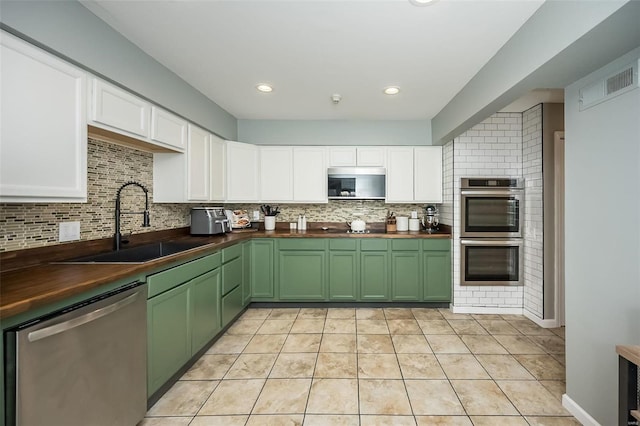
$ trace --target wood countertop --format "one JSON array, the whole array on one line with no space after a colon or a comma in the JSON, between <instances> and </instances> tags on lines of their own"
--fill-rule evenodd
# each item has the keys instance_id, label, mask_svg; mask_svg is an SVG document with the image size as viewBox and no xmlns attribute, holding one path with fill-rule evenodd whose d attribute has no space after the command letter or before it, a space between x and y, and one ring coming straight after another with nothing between
<instances>
[{"instance_id":1,"label":"wood countertop","mask_svg":"<svg viewBox=\"0 0 640 426\"><path fill-rule=\"evenodd\" d=\"M616 352L622 357L634 364L640 366L640 346L634 346L616 345Z\"/></svg>"},{"instance_id":2,"label":"wood countertop","mask_svg":"<svg viewBox=\"0 0 640 426\"><path fill-rule=\"evenodd\" d=\"M250 230L235 231L224 235L202 237L188 236L189 228L182 228L169 233L165 231L137 234L136 244L132 240L132 246L153 241L170 240L192 241L196 240L205 241L204 245L172 255L143 263L97 264L59 264L49 263L110 250L111 239L107 239L88 242L82 242L0 253L0 319L6 318L57 302L110 283L150 272L175 263L208 254L245 240L256 238L422 238L451 239L449 230L431 234L424 232L402 232L386 233L381 230L372 229L370 233L362 234L347 234L345 224L325 231L312 226L308 231L292 231L280 227L274 231Z\"/></svg>"}]
</instances>

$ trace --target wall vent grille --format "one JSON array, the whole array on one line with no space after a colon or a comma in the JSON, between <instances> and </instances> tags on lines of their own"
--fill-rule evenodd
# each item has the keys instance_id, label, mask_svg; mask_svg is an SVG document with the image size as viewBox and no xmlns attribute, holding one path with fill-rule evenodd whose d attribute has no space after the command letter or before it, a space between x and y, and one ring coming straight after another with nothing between
<instances>
[{"instance_id":1,"label":"wall vent grille","mask_svg":"<svg viewBox=\"0 0 640 426\"><path fill-rule=\"evenodd\" d=\"M627 87L634 85L634 78L633 67L630 67L625 70L611 77L606 80L606 95L612 94Z\"/></svg>"},{"instance_id":2,"label":"wall vent grille","mask_svg":"<svg viewBox=\"0 0 640 426\"><path fill-rule=\"evenodd\" d=\"M584 110L622 94L639 86L638 81L638 73L639 63L637 61L632 64L625 66L622 70L610 75L603 79L582 88L579 95L580 111Z\"/></svg>"}]
</instances>

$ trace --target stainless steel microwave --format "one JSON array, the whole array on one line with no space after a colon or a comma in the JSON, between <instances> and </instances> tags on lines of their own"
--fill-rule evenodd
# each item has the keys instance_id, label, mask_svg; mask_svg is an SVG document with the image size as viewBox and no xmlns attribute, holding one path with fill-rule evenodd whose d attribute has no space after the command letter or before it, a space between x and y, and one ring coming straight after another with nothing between
<instances>
[{"instance_id":1,"label":"stainless steel microwave","mask_svg":"<svg viewBox=\"0 0 640 426\"><path fill-rule=\"evenodd\" d=\"M378 199L385 199L386 191L385 181L386 179L386 172L385 168L377 167L341 167L339 168L328 168L328 198L336 200L355 200Z\"/></svg>"}]
</instances>

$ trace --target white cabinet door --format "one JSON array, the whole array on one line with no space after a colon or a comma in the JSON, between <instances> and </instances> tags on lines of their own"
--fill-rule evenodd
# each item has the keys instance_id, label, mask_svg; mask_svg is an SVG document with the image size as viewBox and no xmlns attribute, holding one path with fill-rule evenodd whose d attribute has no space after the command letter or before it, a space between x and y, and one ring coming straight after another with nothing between
<instances>
[{"instance_id":1,"label":"white cabinet door","mask_svg":"<svg viewBox=\"0 0 640 426\"><path fill-rule=\"evenodd\" d=\"M255 202L259 200L258 189L259 165L259 150L257 146L244 143L227 141L226 145L227 153L226 173L227 179L227 201L234 201Z\"/></svg>"},{"instance_id":2,"label":"white cabinet door","mask_svg":"<svg viewBox=\"0 0 640 426\"><path fill-rule=\"evenodd\" d=\"M413 147L389 147L387 151L387 165L386 188L386 202L412 202L414 199L414 168Z\"/></svg>"},{"instance_id":3,"label":"white cabinet door","mask_svg":"<svg viewBox=\"0 0 640 426\"><path fill-rule=\"evenodd\" d=\"M416 202L427 202L442 203L443 185L442 146L429 146L427 147L414 147L414 197Z\"/></svg>"},{"instance_id":4,"label":"white cabinet door","mask_svg":"<svg viewBox=\"0 0 640 426\"><path fill-rule=\"evenodd\" d=\"M352 167L357 165L357 158L356 147L328 147L329 158L328 165L330 167Z\"/></svg>"},{"instance_id":5,"label":"white cabinet door","mask_svg":"<svg viewBox=\"0 0 640 426\"><path fill-rule=\"evenodd\" d=\"M0 36L2 65L0 88L1 115L0 120L0 202L86 202L87 187L86 73L55 57L3 31Z\"/></svg>"},{"instance_id":6,"label":"white cabinet door","mask_svg":"<svg viewBox=\"0 0 640 426\"><path fill-rule=\"evenodd\" d=\"M357 166L386 167L385 157L385 153L386 149L383 147L357 147Z\"/></svg>"},{"instance_id":7,"label":"white cabinet door","mask_svg":"<svg viewBox=\"0 0 640 426\"><path fill-rule=\"evenodd\" d=\"M100 125L106 126L113 129L148 138L149 136L150 104L147 102L129 93L124 90L98 79L94 77L92 86L91 115L91 120Z\"/></svg>"},{"instance_id":8,"label":"white cabinet door","mask_svg":"<svg viewBox=\"0 0 640 426\"><path fill-rule=\"evenodd\" d=\"M325 159L326 150L321 147L293 147L293 198L295 202L313 202L324 203L328 202L327 195L327 169Z\"/></svg>"},{"instance_id":9,"label":"white cabinet door","mask_svg":"<svg viewBox=\"0 0 640 426\"><path fill-rule=\"evenodd\" d=\"M157 143L168 145L179 150L184 151L187 140L187 129L188 125L187 121L169 112L155 106L151 106L151 140Z\"/></svg>"},{"instance_id":10,"label":"white cabinet door","mask_svg":"<svg viewBox=\"0 0 640 426\"><path fill-rule=\"evenodd\" d=\"M210 182L209 165L210 134L205 130L189 124L189 130L187 154L188 158L187 169L187 177L188 181L187 188L187 198L190 200L205 201L209 199L210 190L209 186Z\"/></svg>"},{"instance_id":11,"label":"white cabinet door","mask_svg":"<svg viewBox=\"0 0 640 426\"><path fill-rule=\"evenodd\" d=\"M225 141L214 135L210 135L210 162L209 166L210 170L210 199L213 201L224 201L226 197L226 152Z\"/></svg>"},{"instance_id":12,"label":"white cabinet door","mask_svg":"<svg viewBox=\"0 0 640 426\"><path fill-rule=\"evenodd\" d=\"M260 151L260 199L265 202L280 201L289 201L293 200L293 165L292 148L288 146L261 146Z\"/></svg>"}]
</instances>

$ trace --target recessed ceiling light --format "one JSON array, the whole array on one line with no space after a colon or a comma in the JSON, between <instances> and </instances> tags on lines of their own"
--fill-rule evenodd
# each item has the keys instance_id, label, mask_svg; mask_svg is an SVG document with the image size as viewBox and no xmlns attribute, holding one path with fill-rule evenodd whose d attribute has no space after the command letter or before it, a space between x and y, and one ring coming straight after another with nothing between
<instances>
[{"instance_id":1,"label":"recessed ceiling light","mask_svg":"<svg viewBox=\"0 0 640 426\"><path fill-rule=\"evenodd\" d=\"M415 6L426 6L431 5L437 2L439 0L409 0L409 2Z\"/></svg>"},{"instance_id":2,"label":"recessed ceiling light","mask_svg":"<svg viewBox=\"0 0 640 426\"><path fill-rule=\"evenodd\" d=\"M399 93L400 92L400 88L395 86L389 86L384 89L383 92L388 95L395 95Z\"/></svg>"},{"instance_id":3,"label":"recessed ceiling light","mask_svg":"<svg viewBox=\"0 0 640 426\"><path fill-rule=\"evenodd\" d=\"M273 87L270 85L265 83L261 83L256 86L256 89L261 92L268 93L273 91Z\"/></svg>"}]
</instances>

